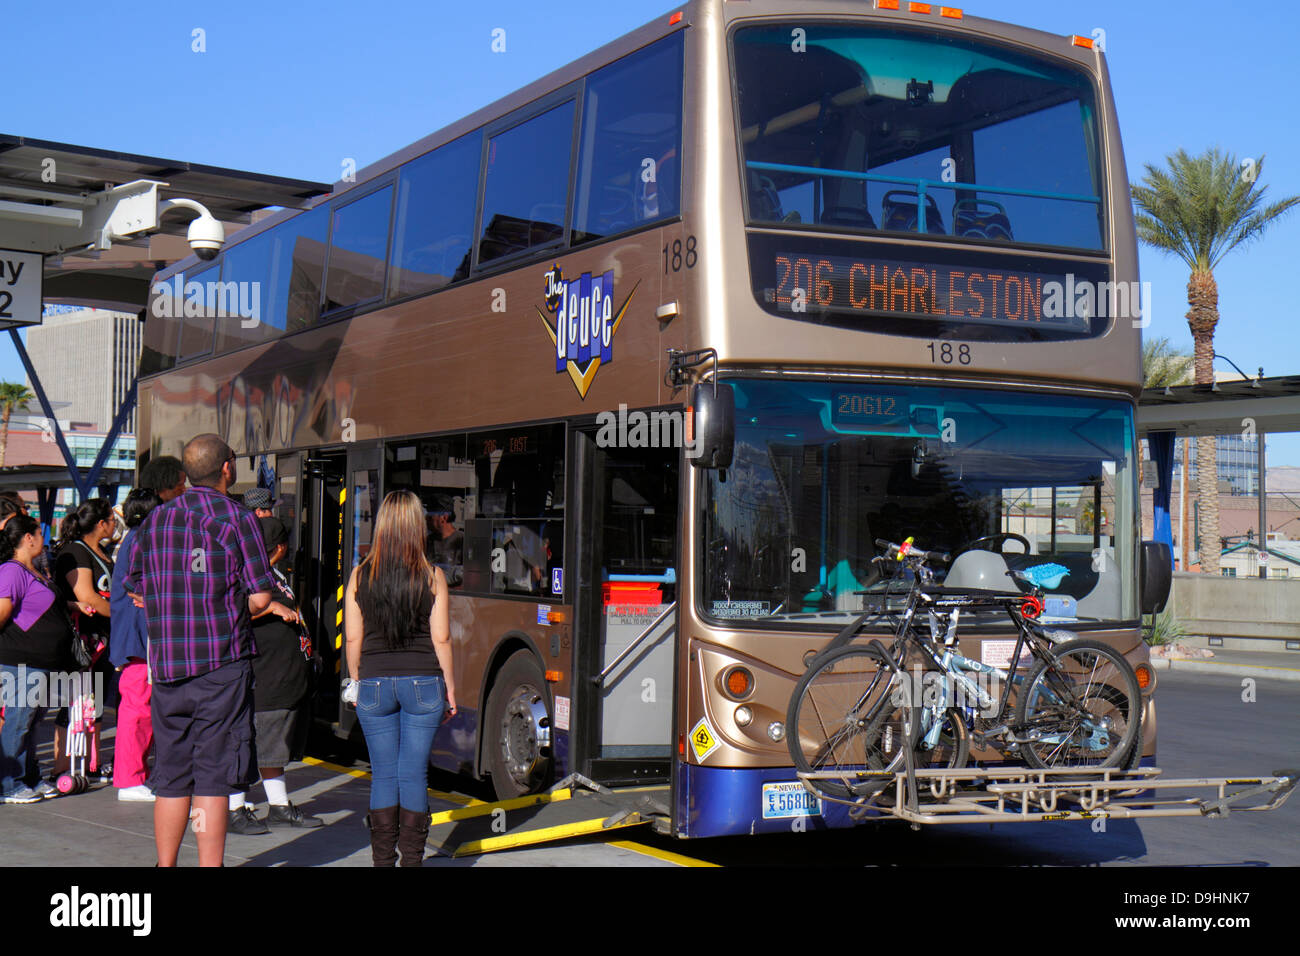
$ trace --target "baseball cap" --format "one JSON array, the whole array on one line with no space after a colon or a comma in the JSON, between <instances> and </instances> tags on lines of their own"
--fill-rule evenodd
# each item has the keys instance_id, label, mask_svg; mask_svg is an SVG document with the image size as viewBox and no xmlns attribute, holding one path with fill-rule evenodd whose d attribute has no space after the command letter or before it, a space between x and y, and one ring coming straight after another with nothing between
<instances>
[{"instance_id":1,"label":"baseball cap","mask_svg":"<svg viewBox=\"0 0 1300 956\"><path fill-rule=\"evenodd\" d=\"M246 492L243 496L243 502L246 507L253 510L260 508L264 509L268 509L272 507L272 501L269 489L258 487Z\"/></svg>"}]
</instances>

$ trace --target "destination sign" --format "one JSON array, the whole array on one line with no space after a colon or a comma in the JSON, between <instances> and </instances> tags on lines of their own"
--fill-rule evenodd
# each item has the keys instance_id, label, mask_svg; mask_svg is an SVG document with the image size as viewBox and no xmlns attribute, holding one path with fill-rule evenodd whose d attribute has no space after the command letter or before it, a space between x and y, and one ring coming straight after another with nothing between
<instances>
[{"instance_id":1,"label":"destination sign","mask_svg":"<svg viewBox=\"0 0 1300 956\"><path fill-rule=\"evenodd\" d=\"M1073 275L932 262L903 261L874 257L821 256L779 252L774 257L776 286L769 294L782 314L823 311L912 317L1087 334L1090 329L1090 310L1071 308L1075 301Z\"/></svg>"}]
</instances>

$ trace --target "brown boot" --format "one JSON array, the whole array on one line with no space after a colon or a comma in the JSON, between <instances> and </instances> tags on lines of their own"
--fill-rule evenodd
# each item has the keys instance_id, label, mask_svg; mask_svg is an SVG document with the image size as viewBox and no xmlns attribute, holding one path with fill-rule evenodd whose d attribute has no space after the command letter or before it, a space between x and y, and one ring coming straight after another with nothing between
<instances>
[{"instance_id":1,"label":"brown boot","mask_svg":"<svg viewBox=\"0 0 1300 956\"><path fill-rule=\"evenodd\" d=\"M371 835L372 858L374 867L395 867L397 863L396 845L399 835L398 806L379 809L372 809L365 819Z\"/></svg>"},{"instance_id":2,"label":"brown boot","mask_svg":"<svg viewBox=\"0 0 1300 956\"><path fill-rule=\"evenodd\" d=\"M400 825L397 841L401 854L401 867L418 867L422 866L426 845L430 819L428 811L412 811L402 808L399 815Z\"/></svg>"}]
</instances>

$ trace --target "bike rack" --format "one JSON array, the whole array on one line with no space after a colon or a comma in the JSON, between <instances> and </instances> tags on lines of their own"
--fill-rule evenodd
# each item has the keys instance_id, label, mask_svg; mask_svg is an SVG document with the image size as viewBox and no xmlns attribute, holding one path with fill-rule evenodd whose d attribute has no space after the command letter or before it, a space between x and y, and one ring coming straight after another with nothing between
<instances>
[{"instance_id":1,"label":"bike rack","mask_svg":"<svg viewBox=\"0 0 1300 956\"><path fill-rule=\"evenodd\" d=\"M1300 770L1279 770L1271 776L1252 778L1219 777L1162 779L1158 768L1131 770L1083 768L1042 770L1026 768L909 769L902 771L823 771L797 774L807 789L820 799L849 806L851 818L859 820L871 815L891 816L917 825L983 822L1021 822L1187 816L1198 817L1227 817L1231 812L1266 811L1282 806L1300 780ZM1216 791L1215 797L1166 795L1171 791L1208 789ZM826 784L833 781L852 795L848 796L826 792Z\"/></svg>"}]
</instances>

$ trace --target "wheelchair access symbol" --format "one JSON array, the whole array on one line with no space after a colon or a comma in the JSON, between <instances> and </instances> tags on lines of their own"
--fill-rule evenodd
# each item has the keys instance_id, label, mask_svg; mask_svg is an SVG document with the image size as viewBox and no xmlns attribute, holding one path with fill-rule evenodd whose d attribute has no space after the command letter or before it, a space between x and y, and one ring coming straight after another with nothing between
<instances>
[{"instance_id":1,"label":"wheelchair access symbol","mask_svg":"<svg viewBox=\"0 0 1300 956\"><path fill-rule=\"evenodd\" d=\"M696 725L691 733L691 742L698 759L702 761L719 746L719 741L708 726L706 720L702 718Z\"/></svg>"},{"instance_id":2,"label":"wheelchair access symbol","mask_svg":"<svg viewBox=\"0 0 1300 956\"><path fill-rule=\"evenodd\" d=\"M551 570L551 593L554 595L563 595L562 573L563 574L562 568L555 568Z\"/></svg>"}]
</instances>

